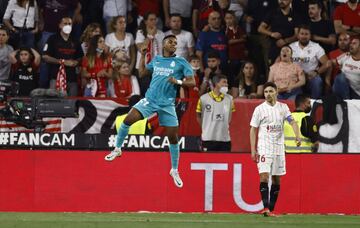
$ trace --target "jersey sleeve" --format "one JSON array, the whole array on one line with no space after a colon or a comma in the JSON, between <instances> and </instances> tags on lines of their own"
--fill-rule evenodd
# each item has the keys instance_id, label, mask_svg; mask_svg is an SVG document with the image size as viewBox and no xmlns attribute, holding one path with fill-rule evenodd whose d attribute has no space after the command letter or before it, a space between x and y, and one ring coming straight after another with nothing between
<instances>
[{"instance_id":1,"label":"jersey sleeve","mask_svg":"<svg viewBox=\"0 0 360 228\"><path fill-rule=\"evenodd\" d=\"M199 99L197 103L196 112L197 113L201 113L202 111L202 106L201 99Z\"/></svg>"},{"instance_id":2,"label":"jersey sleeve","mask_svg":"<svg viewBox=\"0 0 360 228\"><path fill-rule=\"evenodd\" d=\"M284 104L284 120L287 120L289 124L290 123L295 119L292 117L292 115L289 109L288 105Z\"/></svg>"},{"instance_id":3,"label":"jersey sleeve","mask_svg":"<svg viewBox=\"0 0 360 228\"><path fill-rule=\"evenodd\" d=\"M192 77L194 76L194 72L190 64L184 59L183 60L184 63L183 64L184 68L183 66L183 75L186 77Z\"/></svg>"},{"instance_id":4,"label":"jersey sleeve","mask_svg":"<svg viewBox=\"0 0 360 228\"><path fill-rule=\"evenodd\" d=\"M257 129L260 125L260 114L258 108L255 108L255 109L252 116L250 123L251 128L252 127L256 127Z\"/></svg>"}]
</instances>

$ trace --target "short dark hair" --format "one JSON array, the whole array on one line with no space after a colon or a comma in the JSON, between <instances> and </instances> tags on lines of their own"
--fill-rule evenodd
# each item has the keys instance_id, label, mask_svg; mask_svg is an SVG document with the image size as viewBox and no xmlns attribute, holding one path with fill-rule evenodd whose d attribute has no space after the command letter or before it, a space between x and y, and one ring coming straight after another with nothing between
<instances>
[{"instance_id":1,"label":"short dark hair","mask_svg":"<svg viewBox=\"0 0 360 228\"><path fill-rule=\"evenodd\" d=\"M322 4L317 0L309 0L308 5L317 5L322 11Z\"/></svg>"},{"instance_id":2,"label":"short dark hair","mask_svg":"<svg viewBox=\"0 0 360 228\"><path fill-rule=\"evenodd\" d=\"M295 104L296 108L300 106L302 104L308 99L310 99L310 96L307 94L298 94L295 99Z\"/></svg>"},{"instance_id":3,"label":"short dark hair","mask_svg":"<svg viewBox=\"0 0 360 228\"><path fill-rule=\"evenodd\" d=\"M212 82L214 86L218 83L223 79L226 79L227 81L227 76L223 74L215 74L212 78Z\"/></svg>"},{"instance_id":4,"label":"short dark hair","mask_svg":"<svg viewBox=\"0 0 360 228\"><path fill-rule=\"evenodd\" d=\"M277 89L277 87L275 83L271 82L267 82L263 85L264 89L268 87L273 87L276 91Z\"/></svg>"},{"instance_id":5,"label":"short dark hair","mask_svg":"<svg viewBox=\"0 0 360 228\"><path fill-rule=\"evenodd\" d=\"M218 51L214 50L210 50L208 53L207 58L210 59L208 58L213 58L220 59L220 55Z\"/></svg>"},{"instance_id":6,"label":"short dark hair","mask_svg":"<svg viewBox=\"0 0 360 228\"><path fill-rule=\"evenodd\" d=\"M310 26L306 24L302 24L301 25L300 24L298 28L299 32L301 28L302 29L310 31L311 34Z\"/></svg>"},{"instance_id":7,"label":"short dark hair","mask_svg":"<svg viewBox=\"0 0 360 228\"><path fill-rule=\"evenodd\" d=\"M170 13L170 18L174 17L178 17L182 18L181 15L182 14L176 13L172 13L171 15Z\"/></svg>"},{"instance_id":8,"label":"short dark hair","mask_svg":"<svg viewBox=\"0 0 360 228\"><path fill-rule=\"evenodd\" d=\"M163 39L164 42L166 39L173 38L177 39L175 35L170 34L170 35L165 36Z\"/></svg>"},{"instance_id":9,"label":"short dark hair","mask_svg":"<svg viewBox=\"0 0 360 228\"><path fill-rule=\"evenodd\" d=\"M189 60L187 61L191 62L193 60L200 60L199 56L198 56L194 54L189 56Z\"/></svg>"},{"instance_id":10,"label":"short dark hair","mask_svg":"<svg viewBox=\"0 0 360 228\"><path fill-rule=\"evenodd\" d=\"M5 25L1 24L0 25L0 30L1 30L5 31L8 36L10 35L10 31L9 30Z\"/></svg>"}]
</instances>

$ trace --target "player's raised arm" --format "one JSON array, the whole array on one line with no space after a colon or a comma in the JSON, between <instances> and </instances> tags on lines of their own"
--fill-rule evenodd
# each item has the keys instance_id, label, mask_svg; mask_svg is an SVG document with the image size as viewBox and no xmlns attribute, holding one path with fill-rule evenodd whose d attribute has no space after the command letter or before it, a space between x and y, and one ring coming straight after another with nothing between
<instances>
[{"instance_id":1,"label":"player's raised arm","mask_svg":"<svg viewBox=\"0 0 360 228\"><path fill-rule=\"evenodd\" d=\"M146 70L145 63L146 47L147 46L143 46L140 52L141 54L140 62L139 67L139 77L142 78L142 77L151 75L151 73L147 68Z\"/></svg>"}]
</instances>

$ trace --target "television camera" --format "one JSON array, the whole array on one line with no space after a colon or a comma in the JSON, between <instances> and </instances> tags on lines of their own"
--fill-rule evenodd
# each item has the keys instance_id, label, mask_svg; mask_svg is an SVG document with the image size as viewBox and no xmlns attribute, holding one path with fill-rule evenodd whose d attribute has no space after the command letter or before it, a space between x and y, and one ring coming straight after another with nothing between
<instances>
[{"instance_id":1,"label":"television camera","mask_svg":"<svg viewBox=\"0 0 360 228\"><path fill-rule=\"evenodd\" d=\"M65 98L65 94L52 89L36 89L32 91L30 97L16 97L18 90L18 84L13 82L4 81L0 81L0 102L4 102L5 107L0 110L0 117L3 117L7 121L13 122L29 129L34 129L35 132L42 132L46 126L46 122L42 120L45 117L65 118L70 117L78 117L78 108L77 101L75 100Z\"/></svg>"}]
</instances>

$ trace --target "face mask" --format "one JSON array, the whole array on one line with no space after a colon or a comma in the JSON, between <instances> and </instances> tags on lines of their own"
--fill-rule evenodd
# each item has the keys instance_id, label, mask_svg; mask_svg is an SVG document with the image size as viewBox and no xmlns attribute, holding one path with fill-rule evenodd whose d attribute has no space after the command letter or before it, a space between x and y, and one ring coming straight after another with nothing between
<instances>
[{"instance_id":1,"label":"face mask","mask_svg":"<svg viewBox=\"0 0 360 228\"><path fill-rule=\"evenodd\" d=\"M228 87L221 87L220 89L220 93L227 94L228 91Z\"/></svg>"},{"instance_id":2,"label":"face mask","mask_svg":"<svg viewBox=\"0 0 360 228\"><path fill-rule=\"evenodd\" d=\"M62 31L66 34L70 34L72 30L72 26L70 25L65 25L62 29Z\"/></svg>"},{"instance_id":3,"label":"face mask","mask_svg":"<svg viewBox=\"0 0 360 228\"><path fill-rule=\"evenodd\" d=\"M103 53L104 50L100 48L96 48L97 53Z\"/></svg>"},{"instance_id":4,"label":"face mask","mask_svg":"<svg viewBox=\"0 0 360 228\"><path fill-rule=\"evenodd\" d=\"M195 71L200 69L200 66L195 67L193 66L192 65L192 69Z\"/></svg>"}]
</instances>

